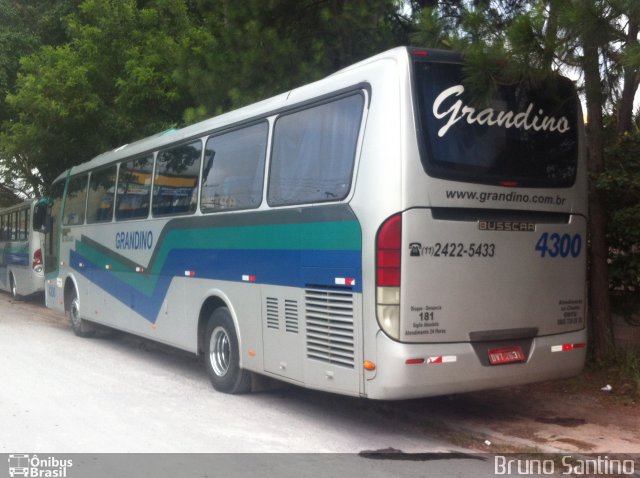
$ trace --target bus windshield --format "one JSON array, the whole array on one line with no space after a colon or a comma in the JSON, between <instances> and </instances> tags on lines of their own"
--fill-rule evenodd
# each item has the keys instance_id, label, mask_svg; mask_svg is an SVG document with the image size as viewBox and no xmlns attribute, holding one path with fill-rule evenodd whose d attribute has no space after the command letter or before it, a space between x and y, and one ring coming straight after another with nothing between
<instances>
[{"instance_id":1,"label":"bus windshield","mask_svg":"<svg viewBox=\"0 0 640 478\"><path fill-rule=\"evenodd\" d=\"M429 175L440 178L489 184L536 187L571 187L576 179L578 105L574 87L568 79L558 77L535 89L530 89L521 84L500 86L489 101L475 101L463 80L463 67L458 64L417 61L414 66L419 117L418 121L424 168Z\"/></svg>"}]
</instances>

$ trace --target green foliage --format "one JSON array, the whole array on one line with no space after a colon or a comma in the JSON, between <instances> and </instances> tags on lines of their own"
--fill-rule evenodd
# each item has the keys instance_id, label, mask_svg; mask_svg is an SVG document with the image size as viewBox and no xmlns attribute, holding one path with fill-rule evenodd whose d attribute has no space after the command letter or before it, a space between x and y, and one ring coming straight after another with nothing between
<instances>
[{"instance_id":1,"label":"green foliage","mask_svg":"<svg viewBox=\"0 0 640 478\"><path fill-rule=\"evenodd\" d=\"M406 31L395 0L269 0L249 0L242 2L190 0L46 0L0 0L0 25L15 29L0 30L0 96L7 99L0 133L0 174L9 182L19 177L27 189L45 189L59 173L104 151L171 127L191 122L274 95L323 76L367 56L396 45ZM4 58L2 52L16 52Z\"/></svg>"},{"instance_id":2,"label":"green foliage","mask_svg":"<svg viewBox=\"0 0 640 478\"><path fill-rule=\"evenodd\" d=\"M135 0L86 0L67 21L69 41L60 46L44 46L31 55L23 57L15 91L6 98L13 117L4 124L0 140L3 156L2 160L9 170L18 171L25 176L34 170L39 173L30 177L42 186L48 185L64 169L87 160L101 152L140 137L165 129L180 120L181 113L188 104L188 97L177 82L174 73L178 52L190 32L190 17L184 2L160 0L146 2L145 8L139 8Z\"/></svg>"},{"instance_id":3,"label":"green foliage","mask_svg":"<svg viewBox=\"0 0 640 478\"><path fill-rule=\"evenodd\" d=\"M596 185L605 199L609 220L607 231L610 248L609 259L610 281L613 288L626 293L635 294L640 290L640 132L625 134L606 150L605 163L605 170L597 179Z\"/></svg>"},{"instance_id":4,"label":"green foliage","mask_svg":"<svg viewBox=\"0 0 640 478\"><path fill-rule=\"evenodd\" d=\"M199 1L198 8L202 21L183 52L180 67L177 71L181 82L188 86L195 101L195 106L187 111L185 117L190 121L263 99L324 76L365 57L396 45L400 34L394 21L397 6L393 0L352 0L348 1L326 0L249 0L242 2L215 2Z\"/></svg>"},{"instance_id":5,"label":"green foliage","mask_svg":"<svg viewBox=\"0 0 640 478\"><path fill-rule=\"evenodd\" d=\"M6 119L6 108L4 104L4 98L14 87L18 69L20 56L29 52L37 47L38 41L35 35L20 26L21 21L18 9L8 0L0 0L0 111L0 120Z\"/></svg>"},{"instance_id":6,"label":"green foliage","mask_svg":"<svg viewBox=\"0 0 640 478\"><path fill-rule=\"evenodd\" d=\"M611 385L613 395L617 401L631 405L637 406L640 395L640 347L636 346L617 347L603 360L599 361L595 361L593 357L588 358L585 373L579 378L580 382L579 387L585 385L591 387L594 383Z\"/></svg>"},{"instance_id":7,"label":"green foliage","mask_svg":"<svg viewBox=\"0 0 640 478\"><path fill-rule=\"evenodd\" d=\"M502 0L497 1L457 2L450 4L440 4L436 7L424 9L419 18L416 30L412 37L413 42L427 47L453 49L462 53L466 60L464 81L466 89L470 92L478 103L482 103L492 96L500 84L533 83L540 84L553 74L550 63L545 55L547 50L543 41L546 24L546 10L532 8L531 2Z\"/></svg>"}]
</instances>

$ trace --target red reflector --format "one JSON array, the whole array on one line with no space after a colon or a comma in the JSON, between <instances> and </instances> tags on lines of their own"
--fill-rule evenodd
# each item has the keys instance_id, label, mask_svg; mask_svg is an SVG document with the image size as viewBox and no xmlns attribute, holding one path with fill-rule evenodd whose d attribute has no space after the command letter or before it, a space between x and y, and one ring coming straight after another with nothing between
<instances>
[{"instance_id":1,"label":"red reflector","mask_svg":"<svg viewBox=\"0 0 640 478\"><path fill-rule=\"evenodd\" d=\"M405 362L405 364L409 365L416 364L421 364L425 362L424 358L417 358L415 359L407 359Z\"/></svg>"},{"instance_id":2,"label":"red reflector","mask_svg":"<svg viewBox=\"0 0 640 478\"><path fill-rule=\"evenodd\" d=\"M510 187L515 187L519 186L519 183L514 181L503 181L499 183L501 186Z\"/></svg>"},{"instance_id":3,"label":"red reflector","mask_svg":"<svg viewBox=\"0 0 640 478\"><path fill-rule=\"evenodd\" d=\"M401 250L402 228L402 217L400 213L391 217L380 227L376 241L376 260L377 258L376 270L377 286L386 287L400 287Z\"/></svg>"},{"instance_id":4,"label":"red reflector","mask_svg":"<svg viewBox=\"0 0 640 478\"><path fill-rule=\"evenodd\" d=\"M579 343L577 344L573 344L573 347L576 348L584 348L586 347L586 343Z\"/></svg>"},{"instance_id":5,"label":"red reflector","mask_svg":"<svg viewBox=\"0 0 640 478\"><path fill-rule=\"evenodd\" d=\"M428 56L428 52L426 51L416 51L415 50L414 55L419 56Z\"/></svg>"},{"instance_id":6,"label":"red reflector","mask_svg":"<svg viewBox=\"0 0 640 478\"><path fill-rule=\"evenodd\" d=\"M507 346L509 347L504 347L492 349L488 350L488 354L489 362L493 365L506 364L508 363L521 362L525 361L525 356L521 346Z\"/></svg>"},{"instance_id":7,"label":"red reflector","mask_svg":"<svg viewBox=\"0 0 640 478\"><path fill-rule=\"evenodd\" d=\"M32 266L34 268L38 266L42 266L43 264L42 249L38 249L34 252Z\"/></svg>"}]
</instances>

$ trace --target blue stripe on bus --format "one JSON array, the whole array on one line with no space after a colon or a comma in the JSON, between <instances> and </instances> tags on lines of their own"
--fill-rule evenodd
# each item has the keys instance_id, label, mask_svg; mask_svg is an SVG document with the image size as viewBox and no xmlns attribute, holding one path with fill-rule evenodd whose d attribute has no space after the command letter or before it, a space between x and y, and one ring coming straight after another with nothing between
<instances>
[{"instance_id":1,"label":"blue stripe on bus","mask_svg":"<svg viewBox=\"0 0 640 478\"><path fill-rule=\"evenodd\" d=\"M243 275L255 276L255 284L263 284L303 288L310 285L319 286L335 286L337 278L350 278L356 281L351 289L355 292L362 292L361 267L361 251L319 250L213 250L175 249L170 252L159 275L152 277L134 270L130 272L155 282L151 296L143 293L120 279L113 273L97 266L75 251L70 251L70 264L72 268L125 305L133 309L151 323L155 322L173 277L184 277L186 271L193 271L196 278L212 279L241 282Z\"/></svg>"},{"instance_id":2,"label":"blue stripe on bus","mask_svg":"<svg viewBox=\"0 0 640 478\"><path fill-rule=\"evenodd\" d=\"M9 265L29 266L29 253L18 253L8 252L4 254L4 264Z\"/></svg>"}]
</instances>

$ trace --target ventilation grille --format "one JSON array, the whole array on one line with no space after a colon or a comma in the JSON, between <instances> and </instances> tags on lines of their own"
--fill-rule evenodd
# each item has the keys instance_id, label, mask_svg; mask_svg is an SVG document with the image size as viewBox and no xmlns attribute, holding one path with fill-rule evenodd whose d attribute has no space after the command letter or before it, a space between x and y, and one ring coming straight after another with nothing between
<instances>
[{"instance_id":1,"label":"ventilation grille","mask_svg":"<svg viewBox=\"0 0 640 478\"><path fill-rule=\"evenodd\" d=\"M284 300L285 308L285 328L286 332L297 334L299 329L298 322L298 306L297 301L293 300Z\"/></svg>"},{"instance_id":2,"label":"ventilation grille","mask_svg":"<svg viewBox=\"0 0 640 478\"><path fill-rule=\"evenodd\" d=\"M348 291L329 289L306 289L305 293L307 348L307 357L331 364L354 368L355 357L353 313L353 294Z\"/></svg>"},{"instance_id":3,"label":"ventilation grille","mask_svg":"<svg viewBox=\"0 0 640 478\"><path fill-rule=\"evenodd\" d=\"M266 312L267 328L279 330L279 304L277 298L267 297L266 300Z\"/></svg>"},{"instance_id":4,"label":"ventilation grille","mask_svg":"<svg viewBox=\"0 0 640 478\"><path fill-rule=\"evenodd\" d=\"M296 300L286 299L284 301L284 330L289 333L298 334L299 330L299 324L298 303ZM266 325L268 329L280 330L281 318L281 311L282 307L280 299L273 297L266 297Z\"/></svg>"}]
</instances>

